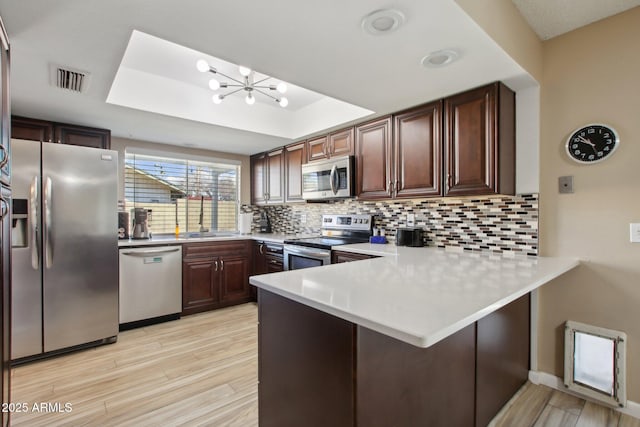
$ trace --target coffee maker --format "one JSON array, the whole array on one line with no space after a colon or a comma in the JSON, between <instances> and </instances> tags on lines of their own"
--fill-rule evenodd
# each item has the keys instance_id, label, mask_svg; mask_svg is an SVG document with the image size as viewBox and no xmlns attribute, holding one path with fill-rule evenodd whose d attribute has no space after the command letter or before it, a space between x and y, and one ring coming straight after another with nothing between
<instances>
[{"instance_id":1,"label":"coffee maker","mask_svg":"<svg viewBox=\"0 0 640 427\"><path fill-rule=\"evenodd\" d=\"M132 211L133 222L132 225L132 239L149 239L151 234L149 229L148 222L148 217L149 213L147 209L143 208L133 208Z\"/></svg>"}]
</instances>

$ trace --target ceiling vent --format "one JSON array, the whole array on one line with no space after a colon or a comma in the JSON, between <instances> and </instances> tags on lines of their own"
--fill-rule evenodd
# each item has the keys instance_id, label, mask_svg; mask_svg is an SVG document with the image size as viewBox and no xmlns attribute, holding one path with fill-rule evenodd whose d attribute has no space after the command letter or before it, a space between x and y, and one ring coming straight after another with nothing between
<instances>
[{"instance_id":1,"label":"ceiling vent","mask_svg":"<svg viewBox=\"0 0 640 427\"><path fill-rule=\"evenodd\" d=\"M60 66L52 63L50 67L51 81L52 85L59 88L82 93L86 92L90 81L90 73L73 68Z\"/></svg>"}]
</instances>

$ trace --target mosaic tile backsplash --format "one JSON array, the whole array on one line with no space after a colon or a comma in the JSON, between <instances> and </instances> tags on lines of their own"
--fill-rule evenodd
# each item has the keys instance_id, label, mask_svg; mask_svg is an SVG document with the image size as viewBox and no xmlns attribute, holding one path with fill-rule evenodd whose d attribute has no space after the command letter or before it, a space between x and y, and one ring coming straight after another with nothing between
<instances>
[{"instance_id":1,"label":"mosaic tile backsplash","mask_svg":"<svg viewBox=\"0 0 640 427\"><path fill-rule=\"evenodd\" d=\"M406 227L406 215L412 212L415 216L415 226L425 229L425 245L441 247L458 247L464 250L476 251L508 252L534 255L538 254L538 194L524 194L513 196L498 196L452 199L452 198L407 200L361 201L351 199L320 203L308 203L285 205L264 206L242 205L241 212L254 213L253 232L257 232L259 216L261 212L266 212L271 222L273 232L292 234L320 232L321 214L370 214L375 216L375 226L383 229L388 239L393 241L397 227Z\"/></svg>"}]
</instances>

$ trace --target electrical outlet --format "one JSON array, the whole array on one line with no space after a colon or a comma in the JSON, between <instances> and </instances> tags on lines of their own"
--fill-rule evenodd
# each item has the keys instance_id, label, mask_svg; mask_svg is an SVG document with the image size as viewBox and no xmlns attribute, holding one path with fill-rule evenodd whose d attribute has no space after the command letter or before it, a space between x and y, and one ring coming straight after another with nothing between
<instances>
[{"instance_id":1,"label":"electrical outlet","mask_svg":"<svg viewBox=\"0 0 640 427\"><path fill-rule=\"evenodd\" d=\"M415 214L411 213L410 213L408 214L407 215L407 226L411 227L415 226Z\"/></svg>"},{"instance_id":2,"label":"electrical outlet","mask_svg":"<svg viewBox=\"0 0 640 427\"><path fill-rule=\"evenodd\" d=\"M559 177L558 184L559 182L559 193L573 193L573 176L561 176L563 177Z\"/></svg>"},{"instance_id":3,"label":"electrical outlet","mask_svg":"<svg viewBox=\"0 0 640 427\"><path fill-rule=\"evenodd\" d=\"M630 223L630 242L635 243L640 243L640 223Z\"/></svg>"},{"instance_id":4,"label":"electrical outlet","mask_svg":"<svg viewBox=\"0 0 640 427\"><path fill-rule=\"evenodd\" d=\"M303 213L303 214L300 215L300 221L303 225L304 224L307 222L307 215Z\"/></svg>"}]
</instances>

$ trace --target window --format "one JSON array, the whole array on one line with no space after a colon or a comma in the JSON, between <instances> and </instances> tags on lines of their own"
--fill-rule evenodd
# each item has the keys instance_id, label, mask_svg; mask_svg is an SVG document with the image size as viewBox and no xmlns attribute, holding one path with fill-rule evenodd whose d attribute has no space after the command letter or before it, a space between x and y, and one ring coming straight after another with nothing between
<instances>
[{"instance_id":1,"label":"window","mask_svg":"<svg viewBox=\"0 0 640 427\"><path fill-rule=\"evenodd\" d=\"M228 231L237 231L237 226L240 165L232 162L191 160L125 152L125 208L129 210L135 208L146 208L149 212L149 228L154 234L174 233L177 222L182 233L195 232Z\"/></svg>"}]
</instances>

